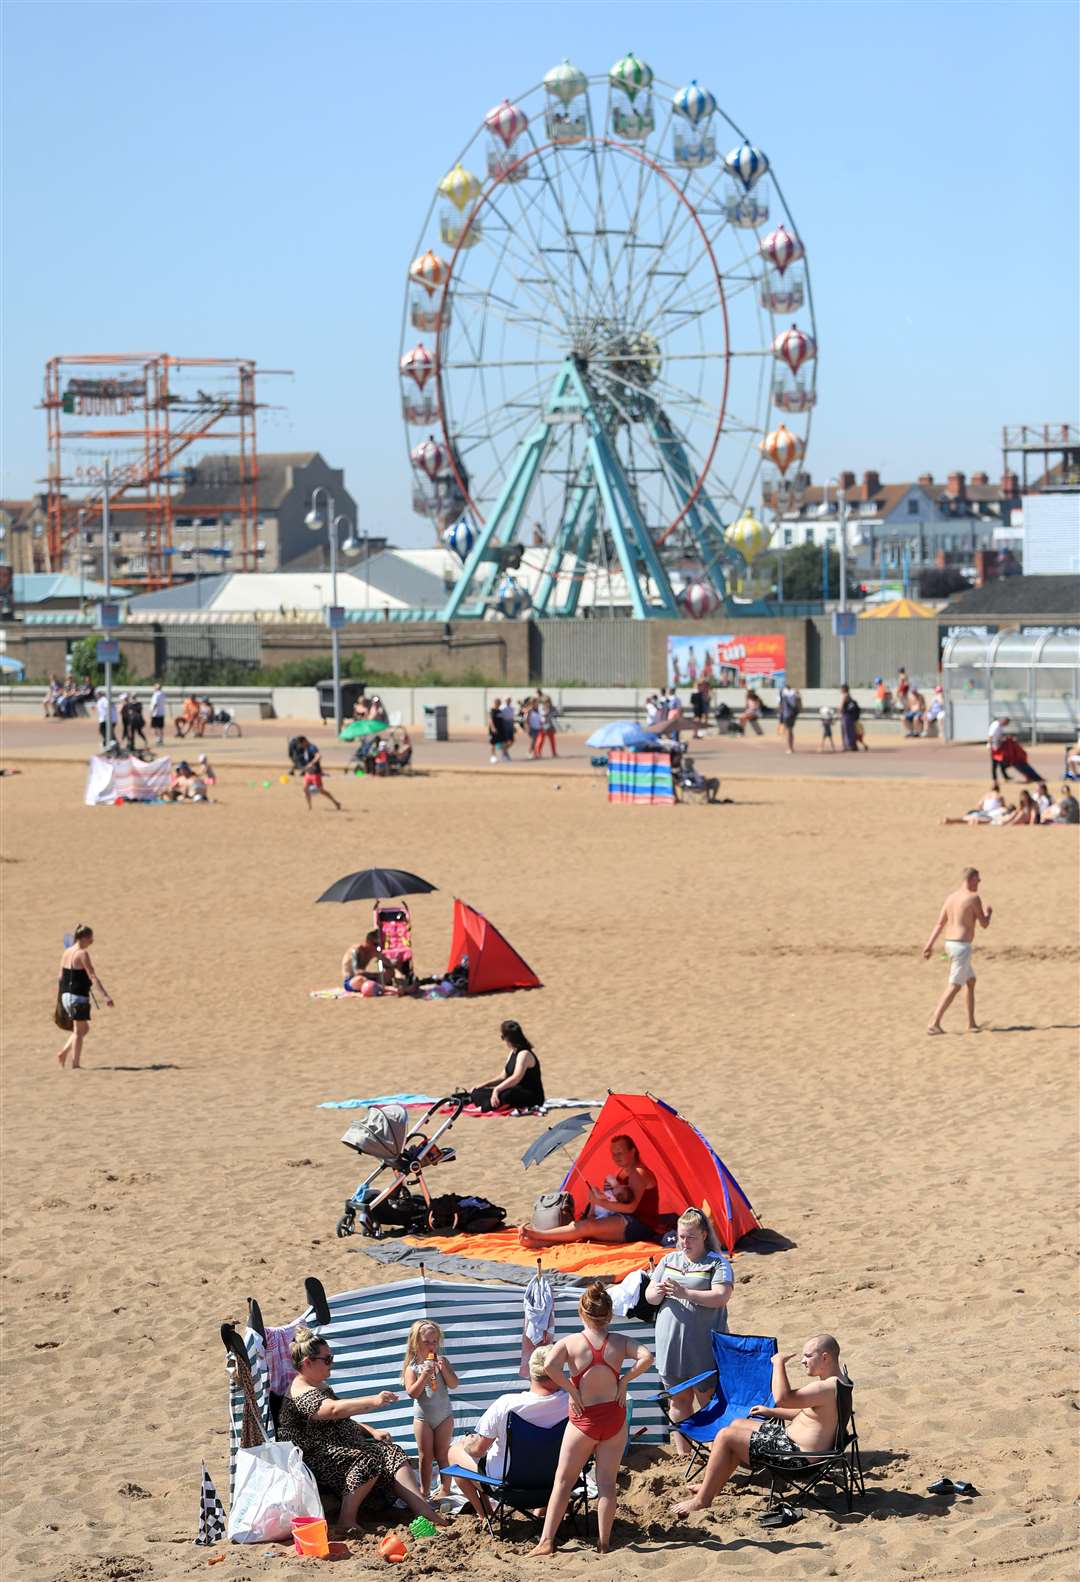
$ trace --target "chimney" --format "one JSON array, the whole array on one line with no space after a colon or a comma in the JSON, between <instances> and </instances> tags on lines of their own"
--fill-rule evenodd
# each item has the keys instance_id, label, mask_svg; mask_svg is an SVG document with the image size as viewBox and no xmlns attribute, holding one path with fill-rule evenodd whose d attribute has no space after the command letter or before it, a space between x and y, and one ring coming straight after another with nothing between
<instances>
[{"instance_id":1,"label":"chimney","mask_svg":"<svg viewBox=\"0 0 1080 1582\"><path fill-rule=\"evenodd\" d=\"M954 499L959 500L966 498L966 478L964 472L953 472L948 475L946 487L946 494Z\"/></svg>"},{"instance_id":2,"label":"chimney","mask_svg":"<svg viewBox=\"0 0 1080 1582\"><path fill-rule=\"evenodd\" d=\"M1000 485L1002 496L1007 499L1014 499L1019 497L1019 478L1012 470L1006 468L1001 477Z\"/></svg>"},{"instance_id":3,"label":"chimney","mask_svg":"<svg viewBox=\"0 0 1080 1582\"><path fill-rule=\"evenodd\" d=\"M868 501L880 491L881 486L879 474L875 471L869 470L863 473L862 498Z\"/></svg>"},{"instance_id":4,"label":"chimney","mask_svg":"<svg viewBox=\"0 0 1080 1582\"><path fill-rule=\"evenodd\" d=\"M972 486L984 487L989 485L989 479L988 474L984 471L977 471L972 474L971 480Z\"/></svg>"},{"instance_id":5,"label":"chimney","mask_svg":"<svg viewBox=\"0 0 1080 1582\"><path fill-rule=\"evenodd\" d=\"M919 485L925 488L932 488L934 483L933 475L927 472L919 475L917 481Z\"/></svg>"},{"instance_id":6,"label":"chimney","mask_svg":"<svg viewBox=\"0 0 1080 1582\"><path fill-rule=\"evenodd\" d=\"M856 482L855 473L848 471L840 472L838 479L838 487L848 490L854 489Z\"/></svg>"}]
</instances>

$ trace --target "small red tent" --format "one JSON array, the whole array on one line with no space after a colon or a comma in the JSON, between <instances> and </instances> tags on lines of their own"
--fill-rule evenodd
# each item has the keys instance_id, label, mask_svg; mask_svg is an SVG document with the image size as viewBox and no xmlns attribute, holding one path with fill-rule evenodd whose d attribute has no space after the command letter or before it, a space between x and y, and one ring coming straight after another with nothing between
<instances>
[{"instance_id":1,"label":"small red tent","mask_svg":"<svg viewBox=\"0 0 1080 1582\"><path fill-rule=\"evenodd\" d=\"M455 898L453 929L448 971L454 971L468 956L468 995L543 987L541 981L494 925L468 904Z\"/></svg>"},{"instance_id":2,"label":"small red tent","mask_svg":"<svg viewBox=\"0 0 1080 1582\"><path fill-rule=\"evenodd\" d=\"M656 1176L659 1192L659 1209L662 1214L679 1214L688 1206L699 1206L708 1215L723 1247L730 1251L741 1237L760 1225L741 1187L701 1133L667 1104L650 1094L612 1094L608 1096L563 1187L573 1194L575 1217L586 1208L589 1186L600 1188L612 1169L610 1143L615 1136L628 1136L637 1148L642 1163Z\"/></svg>"}]
</instances>

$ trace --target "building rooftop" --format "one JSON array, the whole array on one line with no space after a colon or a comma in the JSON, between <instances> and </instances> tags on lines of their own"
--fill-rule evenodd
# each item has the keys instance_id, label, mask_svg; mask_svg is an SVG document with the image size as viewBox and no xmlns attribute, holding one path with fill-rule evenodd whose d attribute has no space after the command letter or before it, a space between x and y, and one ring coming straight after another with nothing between
<instances>
[{"instance_id":1,"label":"building rooftop","mask_svg":"<svg viewBox=\"0 0 1080 1582\"><path fill-rule=\"evenodd\" d=\"M987 615L1080 616L1080 575L1037 575L999 578L964 593L946 605L940 613L943 618L953 619Z\"/></svg>"},{"instance_id":2,"label":"building rooftop","mask_svg":"<svg viewBox=\"0 0 1080 1582\"><path fill-rule=\"evenodd\" d=\"M68 574L54 573L16 573L13 577L13 600L16 605L39 605L55 599L74 600L99 600L108 597L105 584ZM126 595L113 589L110 598L121 601Z\"/></svg>"}]
</instances>

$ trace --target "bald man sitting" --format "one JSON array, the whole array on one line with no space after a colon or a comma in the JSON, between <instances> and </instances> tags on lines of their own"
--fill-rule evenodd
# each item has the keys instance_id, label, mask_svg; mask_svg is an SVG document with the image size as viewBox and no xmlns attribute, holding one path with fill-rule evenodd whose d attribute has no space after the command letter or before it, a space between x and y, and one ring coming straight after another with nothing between
<instances>
[{"instance_id":1,"label":"bald man sitting","mask_svg":"<svg viewBox=\"0 0 1080 1582\"><path fill-rule=\"evenodd\" d=\"M749 1418L737 1419L719 1431L713 1443L703 1481L690 1487L695 1497L674 1506L675 1515L683 1516L706 1509L740 1465L756 1471L768 1457L783 1454L797 1458L788 1463L793 1468L806 1468L813 1454L833 1450L838 1422L837 1383L851 1384L840 1362L838 1341L830 1335L821 1334L807 1340L801 1354L801 1365L809 1382L792 1390L785 1365L798 1354L775 1354L772 1359L772 1392L776 1406L752 1406Z\"/></svg>"}]
</instances>

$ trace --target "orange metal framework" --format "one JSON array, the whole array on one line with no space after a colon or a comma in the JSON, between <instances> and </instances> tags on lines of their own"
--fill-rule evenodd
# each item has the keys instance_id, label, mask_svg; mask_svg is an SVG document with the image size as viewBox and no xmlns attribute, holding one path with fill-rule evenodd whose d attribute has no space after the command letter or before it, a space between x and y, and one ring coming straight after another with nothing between
<instances>
[{"instance_id":1,"label":"orange metal framework","mask_svg":"<svg viewBox=\"0 0 1080 1582\"><path fill-rule=\"evenodd\" d=\"M66 449L76 442L101 445L102 463L110 448L122 443L139 458L112 469L110 512L114 531L123 531L125 514L143 517L146 575L114 578L116 582L157 588L172 581L174 509L178 459L200 440L231 441L238 447L239 465L235 499L215 501L214 512L232 516L236 558L243 571L255 569L257 558L257 510L256 363L250 359L173 357L166 354L91 355L51 357L46 364L43 405L46 412L48 436L47 516L50 564L59 571L80 531L101 525L103 497L100 487L79 498L67 494ZM81 414L65 408L65 379L72 382L74 369L117 371L110 381L92 373L83 381L92 393L67 392L72 403L84 401L92 416L95 403L112 412L119 406L142 423L128 428L66 427L64 418ZM236 375L226 396L191 395L177 388L177 370L218 369Z\"/></svg>"}]
</instances>

